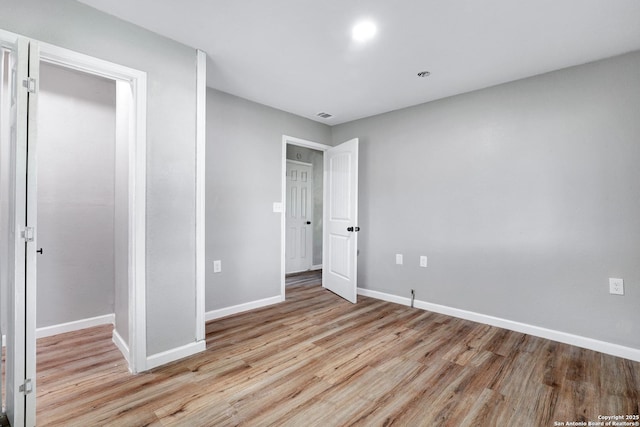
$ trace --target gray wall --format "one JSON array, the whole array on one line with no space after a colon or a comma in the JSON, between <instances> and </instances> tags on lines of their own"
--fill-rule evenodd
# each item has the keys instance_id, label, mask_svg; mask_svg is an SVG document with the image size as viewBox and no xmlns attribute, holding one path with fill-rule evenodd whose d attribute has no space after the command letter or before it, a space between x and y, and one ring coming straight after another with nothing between
<instances>
[{"instance_id":1,"label":"gray wall","mask_svg":"<svg viewBox=\"0 0 640 427\"><path fill-rule=\"evenodd\" d=\"M360 183L359 286L409 298L413 287L418 299L640 349L640 140L640 52L612 58L333 127L334 144L356 136L360 138ZM608 277L620 277L625 279L625 297L608 295ZM405 254L405 266L395 266L394 253ZM429 256L429 268L419 268L419 255Z\"/></svg>"},{"instance_id":2,"label":"gray wall","mask_svg":"<svg viewBox=\"0 0 640 427\"><path fill-rule=\"evenodd\" d=\"M323 161L324 155L322 151L315 150L304 147L288 144L286 154L287 159L305 162L313 164L313 189L314 193L313 208L313 233L312 262L314 266L322 265L323 221L323 191L324 165Z\"/></svg>"},{"instance_id":3,"label":"gray wall","mask_svg":"<svg viewBox=\"0 0 640 427\"><path fill-rule=\"evenodd\" d=\"M115 82L46 64L41 64L38 132L38 243L44 252L38 258L37 305L37 327L44 327L114 313L114 224Z\"/></svg>"},{"instance_id":4,"label":"gray wall","mask_svg":"<svg viewBox=\"0 0 640 427\"><path fill-rule=\"evenodd\" d=\"M273 213L273 202L281 202L282 168L282 134L326 144L330 142L331 134L328 126L208 88L207 94L206 249L206 310L209 311L280 295L280 237L281 213ZM213 273L213 260L222 260L222 273Z\"/></svg>"},{"instance_id":5,"label":"gray wall","mask_svg":"<svg viewBox=\"0 0 640 427\"><path fill-rule=\"evenodd\" d=\"M190 48L71 0L59 0L52 2L25 0L0 0L0 28L147 72L148 82L147 137L147 225L147 354L151 355L193 343L196 331L195 316L195 196L196 50Z\"/></svg>"}]
</instances>

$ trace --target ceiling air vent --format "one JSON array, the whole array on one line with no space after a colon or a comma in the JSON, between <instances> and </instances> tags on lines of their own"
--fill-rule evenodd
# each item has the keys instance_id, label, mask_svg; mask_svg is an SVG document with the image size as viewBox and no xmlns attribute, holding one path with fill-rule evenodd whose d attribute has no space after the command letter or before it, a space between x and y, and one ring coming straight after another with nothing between
<instances>
[{"instance_id":1,"label":"ceiling air vent","mask_svg":"<svg viewBox=\"0 0 640 427\"><path fill-rule=\"evenodd\" d=\"M333 117L333 115L325 112L320 112L315 116L317 116L324 119L328 119L332 117Z\"/></svg>"}]
</instances>

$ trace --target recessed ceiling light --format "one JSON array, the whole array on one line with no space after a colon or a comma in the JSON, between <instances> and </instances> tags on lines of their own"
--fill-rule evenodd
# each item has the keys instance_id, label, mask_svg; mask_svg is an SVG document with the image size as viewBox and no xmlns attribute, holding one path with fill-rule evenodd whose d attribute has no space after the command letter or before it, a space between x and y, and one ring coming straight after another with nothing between
<instances>
[{"instance_id":1,"label":"recessed ceiling light","mask_svg":"<svg viewBox=\"0 0 640 427\"><path fill-rule=\"evenodd\" d=\"M374 22L370 21L361 21L354 26L352 30L352 37L354 41L360 42L364 42L369 40L373 38L377 32L377 28Z\"/></svg>"},{"instance_id":2,"label":"recessed ceiling light","mask_svg":"<svg viewBox=\"0 0 640 427\"><path fill-rule=\"evenodd\" d=\"M428 71L422 71L417 74L418 77L426 77L430 76L431 73Z\"/></svg>"}]
</instances>

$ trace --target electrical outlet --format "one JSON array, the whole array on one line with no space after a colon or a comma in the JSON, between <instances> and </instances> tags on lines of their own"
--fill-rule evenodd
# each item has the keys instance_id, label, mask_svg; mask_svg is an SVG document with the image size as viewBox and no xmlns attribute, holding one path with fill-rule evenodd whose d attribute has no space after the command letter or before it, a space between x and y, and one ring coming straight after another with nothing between
<instances>
[{"instance_id":1,"label":"electrical outlet","mask_svg":"<svg viewBox=\"0 0 640 427\"><path fill-rule=\"evenodd\" d=\"M619 295L624 295L624 284L623 279L617 278L609 278L609 290L610 294Z\"/></svg>"},{"instance_id":2,"label":"electrical outlet","mask_svg":"<svg viewBox=\"0 0 640 427\"><path fill-rule=\"evenodd\" d=\"M402 265L403 263L403 255L401 254L396 254L396 264L398 265Z\"/></svg>"},{"instance_id":3,"label":"electrical outlet","mask_svg":"<svg viewBox=\"0 0 640 427\"><path fill-rule=\"evenodd\" d=\"M214 273L220 273L221 271L221 260L214 260L213 265Z\"/></svg>"},{"instance_id":4,"label":"electrical outlet","mask_svg":"<svg viewBox=\"0 0 640 427\"><path fill-rule=\"evenodd\" d=\"M427 261L427 256L420 256L420 267L426 268L428 264Z\"/></svg>"}]
</instances>

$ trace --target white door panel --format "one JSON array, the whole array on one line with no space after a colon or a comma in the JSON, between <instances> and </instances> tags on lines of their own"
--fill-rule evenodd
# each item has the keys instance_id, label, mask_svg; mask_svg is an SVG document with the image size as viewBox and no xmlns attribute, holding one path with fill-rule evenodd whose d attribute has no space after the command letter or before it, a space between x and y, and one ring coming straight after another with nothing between
<instances>
[{"instance_id":1,"label":"white door panel","mask_svg":"<svg viewBox=\"0 0 640 427\"><path fill-rule=\"evenodd\" d=\"M29 93L28 102L28 109L29 119L27 125L28 132L27 143L27 174L26 203L27 207L26 218L27 227L33 230L33 239L27 243L26 252L26 270L25 321L26 334L25 341L25 365L26 377L31 383L32 392L27 394L25 398L25 426L36 426L36 420L36 298L37 280L36 276L37 268L38 229L37 220L37 151L38 95L40 76L39 70L40 58L39 45L35 42L30 42L29 53L29 75L33 83L33 92Z\"/></svg>"},{"instance_id":2,"label":"white door panel","mask_svg":"<svg viewBox=\"0 0 640 427\"><path fill-rule=\"evenodd\" d=\"M26 357L27 341L25 317L26 311L27 277L26 267L28 246L27 238L31 238L32 234L27 229L27 183L28 111L29 95L23 84L29 77L29 41L19 38L10 56L11 81L10 118L10 132L9 153L11 166L9 188L9 206L10 212L8 263L10 267L8 282L8 301L4 304L8 312L6 359L6 411L10 424L14 426L26 426L26 398L22 391L27 375Z\"/></svg>"},{"instance_id":3,"label":"white door panel","mask_svg":"<svg viewBox=\"0 0 640 427\"><path fill-rule=\"evenodd\" d=\"M285 273L291 273L309 270L312 265L313 199L313 169L311 164L294 161L287 161L286 196L286 218Z\"/></svg>"},{"instance_id":4,"label":"white door panel","mask_svg":"<svg viewBox=\"0 0 640 427\"><path fill-rule=\"evenodd\" d=\"M323 286L354 304L357 300L357 248L358 212L358 139L356 138L325 151L325 198L324 209L325 213L324 242L324 251Z\"/></svg>"}]
</instances>

